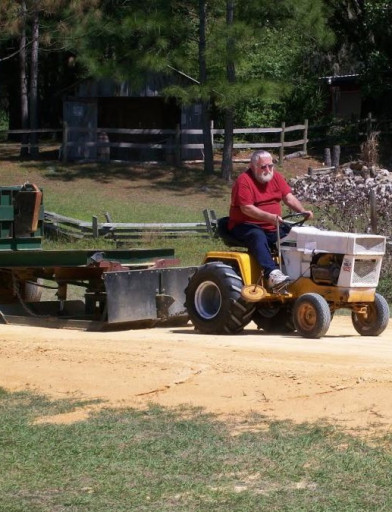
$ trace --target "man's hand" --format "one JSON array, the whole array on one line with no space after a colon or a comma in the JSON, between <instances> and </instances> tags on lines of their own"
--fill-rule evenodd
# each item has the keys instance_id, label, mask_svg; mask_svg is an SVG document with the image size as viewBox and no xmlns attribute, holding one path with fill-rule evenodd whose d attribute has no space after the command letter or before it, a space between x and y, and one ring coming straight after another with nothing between
<instances>
[{"instance_id":1,"label":"man's hand","mask_svg":"<svg viewBox=\"0 0 392 512\"><path fill-rule=\"evenodd\" d=\"M306 210L299 213L302 213L307 216L308 219L313 219L314 217L314 215L312 211L310 210Z\"/></svg>"}]
</instances>

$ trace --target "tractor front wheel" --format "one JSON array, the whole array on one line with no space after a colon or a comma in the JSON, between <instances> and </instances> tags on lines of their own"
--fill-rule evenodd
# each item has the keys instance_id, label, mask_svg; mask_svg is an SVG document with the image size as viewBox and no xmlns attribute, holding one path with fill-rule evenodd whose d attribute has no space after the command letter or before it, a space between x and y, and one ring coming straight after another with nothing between
<instances>
[{"instance_id":1,"label":"tractor front wheel","mask_svg":"<svg viewBox=\"0 0 392 512\"><path fill-rule=\"evenodd\" d=\"M363 315L352 311L352 322L355 329L360 335L373 336L378 336L384 331L388 324L390 313L388 304L385 298L376 292L374 301L366 306L366 311Z\"/></svg>"},{"instance_id":2,"label":"tractor front wheel","mask_svg":"<svg viewBox=\"0 0 392 512\"><path fill-rule=\"evenodd\" d=\"M242 279L232 267L220 262L211 262L201 266L191 278L185 292L186 299L185 304L190 318L196 329L203 333L236 333L241 331L251 320L255 305L247 302L240 296L243 285Z\"/></svg>"},{"instance_id":3,"label":"tractor front wheel","mask_svg":"<svg viewBox=\"0 0 392 512\"><path fill-rule=\"evenodd\" d=\"M306 293L298 298L295 302L293 312L293 318L295 327L299 334L306 338L321 338L327 331L331 321L331 315L329 306L326 300L321 295L314 293Z\"/></svg>"}]
</instances>

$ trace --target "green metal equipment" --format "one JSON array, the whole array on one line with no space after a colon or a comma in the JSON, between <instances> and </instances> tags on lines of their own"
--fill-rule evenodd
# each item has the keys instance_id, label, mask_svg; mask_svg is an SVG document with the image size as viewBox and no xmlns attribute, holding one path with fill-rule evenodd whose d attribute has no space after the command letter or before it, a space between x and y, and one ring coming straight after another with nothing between
<instances>
[{"instance_id":1,"label":"green metal equipment","mask_svg":"<svg viewBox=\"0 0 392 512\"><path fill-rule=\"evenodd\" d=\"M0 188L0 319L5 323L98 329L117 326L122 327L152 325L163 323L186 324L188 317L184 304L184 290L196 267L172 267L179 262L174 259L174 249L80 250L42 250L44 212L42 191L35 185L27 183L21 186ZM46 288L55 293L55 300L42 300ZM81 290L80 298L69 298L71 288Z\"/></svg>"}]
</instances>

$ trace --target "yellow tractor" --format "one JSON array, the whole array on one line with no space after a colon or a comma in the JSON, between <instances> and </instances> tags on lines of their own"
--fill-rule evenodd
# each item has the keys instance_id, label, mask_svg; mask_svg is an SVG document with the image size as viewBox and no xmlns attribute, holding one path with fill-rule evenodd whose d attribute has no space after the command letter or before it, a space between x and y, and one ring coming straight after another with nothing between
<instances>
[{"instance_id":1,"label":"yellow tractor","mask_svg":"<svg viewBox=\"0 0 392 512\"><path fill-rule=\"evenodd\" d=\"M306 218L303 214L290 214L283 219L290 232L278 242L273 250L277 262L284 273L291 277L291 281L278 289L268 290L262 269L251 255L227 231L227 217L217 219L214 210L206 210L204 214L209 228L214 235L221 238L231 249L220 251L212 251L207 253L202 264L191 277L185 292L186 300L185 304L190 318L196 329L203 333L238 333L253 320L259 329L272 333L296 333L307 338L320 338L326 334L335 311L343 308L351 310L353 326L360 335L377 336L385 330L389 320L389 307L385 298L376 292L386 243L385 237L371 234L357 234L322 230L305 224Z\"/></svg>"}]
</instances>

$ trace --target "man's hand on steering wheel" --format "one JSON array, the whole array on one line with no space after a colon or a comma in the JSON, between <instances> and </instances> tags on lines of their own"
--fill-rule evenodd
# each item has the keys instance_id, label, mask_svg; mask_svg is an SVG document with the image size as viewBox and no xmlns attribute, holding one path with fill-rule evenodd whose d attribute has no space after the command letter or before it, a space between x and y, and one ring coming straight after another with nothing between
<instances>
[{"instance_id":1,"label":"man's hand on steering wheel","mask_svg":"<svg viewBox=\"0 0 392 512\"><path fill-rule=\"evenodd\" d=\"M314 218L313 217L313 212L309 210L307 210L307 211L295 213L291 213L283 217L282 218L282 223L286 225L291 227L296 226L302 226L306 220ZM292 219L300 219L296 221L289 221Z\"/></svg>"},{"instance_id":2,"label":"man's hand on steering wheel","mask_svg":"<svg viewBox=\"0 0 392 512\"><path fill-rule=\"evenodd\" d=\"M307 215L307 219L310 220L314 218L314 215L312 210L306 210L303 212L301 212Z\"/></svg>"}]
</instances>

